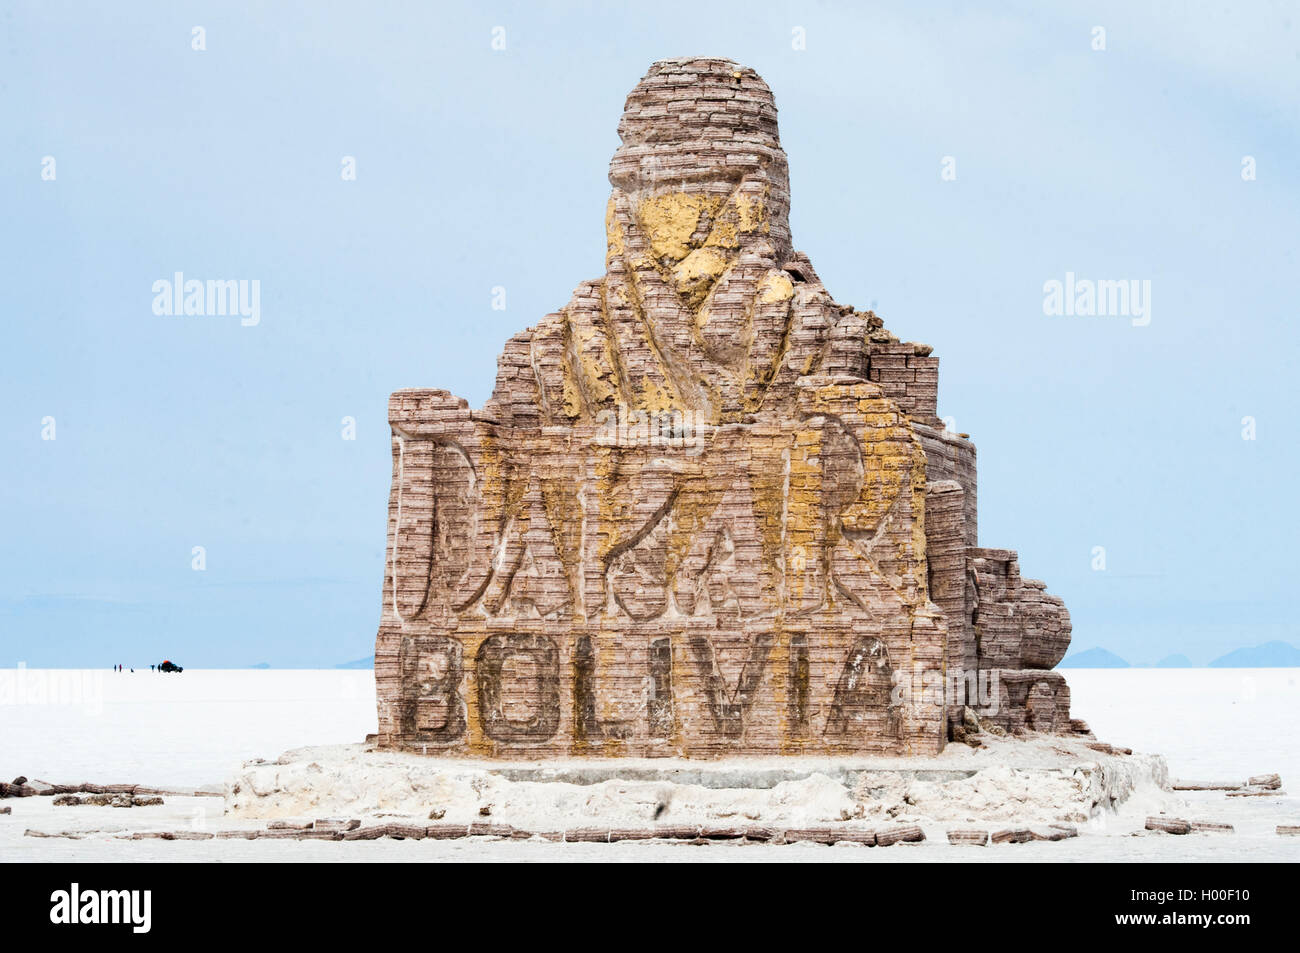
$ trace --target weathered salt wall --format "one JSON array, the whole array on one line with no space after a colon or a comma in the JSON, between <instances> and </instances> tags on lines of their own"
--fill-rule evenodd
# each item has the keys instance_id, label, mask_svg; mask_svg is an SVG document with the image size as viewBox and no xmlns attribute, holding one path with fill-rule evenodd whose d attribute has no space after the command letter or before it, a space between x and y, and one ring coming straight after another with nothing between
<instances>
[{"instance_id":1,"label":"weathered salt wall","mask_svg":"<svg viewBox=\"0 0 1300 953\"><path fill-rule=\"evenodd\" d=\"M834 303L807 257L790 247L788 174L771 91L753 71L721 58L656 62L628 98L610 171L605 275L579 285L567 307L507 341L492 397L480 411L442 390L399 390L390 401L394 462L383 609L376 650L381 745L501 757L849 752L932 753L942 748L964 702L951 687L954 674L1032 670L1055 651L1035 647L1036 630L1001 618L1023 606L1057 639L1065 609L1008 571L979 588L979 572L998 574L975 549L975 450L967 439L945 432L937 415L938 360L925 345L900 342L877 315ZM1015 674L1012 710L990 709L1010 727L1060 727L1062 693L1048 677L1029 682Z\"/></svg>"}]
</instances>

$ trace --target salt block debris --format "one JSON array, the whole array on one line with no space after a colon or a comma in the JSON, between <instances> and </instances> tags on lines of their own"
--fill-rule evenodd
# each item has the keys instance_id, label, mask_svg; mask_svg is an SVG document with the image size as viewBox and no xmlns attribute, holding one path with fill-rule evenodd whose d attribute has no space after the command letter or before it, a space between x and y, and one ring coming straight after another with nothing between
<instances>
[{"instance_id":1,"label":"salt block debris","mask_svg":"<svg viewBox=\"0 0 1300 953\"><path fill-rule=\"evenodd\" d=\"M1079 836L1078 831L1074 825L1066 824L1050 824L1045 827L1031 829L1033 840L1055 842Z\"/></svg>"},{"instance_id":2,"label":"salt block debris","mask_svg":"<svg viewBox=\"0 0 1300 953\"><path fill-rule=\"evenodd\" d=\"M425 826L425 836L429 839L455 839L468 836L469 824L436 824ZM364 829L362 830L375 830L375 828ZM384 836L381 832L380 836Z\"/></svg>"},{"instance_id":3,"label":"salt block debris","mask_svg":"<svg viewBox=\"0 0 1300 953\"><path fill-rule=\"evenodd\" d=\"M880 846L888 846L879 844L878 832L870 830L844 830L839 832L836 843L851 843L869 847ZM899 841L912 842L925 839L923 832L920 838L908 837L899 839ZM917 827L916 831L921 830Z\"/></svg>"},{"instance_id":4,"label":"salt block debris","mask_svg":"<svg viewBox=\"0 0 1300 953\"><path fill-rule=\"evenodd\" d=\"M649 829L651 838L678 840L690 840L699 836L700 828L695 826L687 825L665 825Z\"/></svg>"},{"instance_id":5,"label":"salt block debris","mask_svg":"<svg viewBox=\"0 0 1300 953\"><path fill-rule=\"evenodd\" d=\"M365 840L374 840L386 836L387 825L373 825L371 826L363 826L348 832L343 835L343 839L348 841Z\"/></svg>"},{"instance_id":6,"label":"salt block debris","mask_svg":"<svg viewBox=\"0 0 1300 953\"><path fill-rule=\"evenodd\" d=\"M125 783L103 784L84 782L72 784L61 784L23 778L23 785L0 782L0 798L42 796L58 796L79 794L102 795L136 795L158 797L168 796L179 797L224 797L224 790L157 788Z\"/></svg>"},{"instance_id":7,"label":"salt block debris","mask_svg":"<svg viewBox=\"0 0 1300 953\"><path fill-rule=\"evenodd\" d=\"M637 840L646 840L655 839L658 835L654 829L646 828L633 828L629 829L611 829L609 833L609 839L611 843L620 841Z\"/></svg>"},{"instance_id":8,"label":"salt block debris","mask_svg":"<svg viewBox=\"0 0 1300 953\"><path fill-rule=\"evenodd\" d=\"M1191 830L1191 825L1187 820L1169 817L1146 817L1145 829L1179 835L1188 834Z\"/></svg>"},{"instance_id":9,"label":"salt block debris","mask_svg":"<svg viewBox=\"0 0 1300 953\"><path fill-rule=\"evenodd\" d=\"M609 842L610 829L596 828L579 828L581 829L565 830L564 835L565 842L591 843L604 843ZM699 837L698 828L692 832L692 838Z\"/></svg>"},{"instance_id":10,"label":"salt block debris","mask_svg":"<svg viewBox=\"0 0 1300 953\"><path fill-rule=\"evenodd\" d=\"M45 832L32 829L28 829L24 831L24 836L36 838L62 838L78 840L84 838L84 832L61 831L63 832Z\"/></svg>"},{"instance_id":11,"label":"salt block debris","mask_svg":"<svg viewBox=\"0 0 1300 953\"><path fill-rule=\"evenodd\" d=\"M133 840L140 840L157 839L169 841L201 841L214 839L216 835L212 832L194 831L167 831L133 832L128 839Z\"/></svg>"},{"instance_id":12,"label":"salt block debris","mask_svg":"<svg viewBox=\"0 0 1300 953\"><path fill-rule=\"evenodd\" d=\"M0 807L0 815L8 815L12 813L12 808L8 806Z\"/></svg>"},{"instance_id":13,"label":"salt block debris","mask_svg":"<svg viewBox=\"0 0 1300 953\"><path fill-rule=\"evenodd\" d=\"M1247 781L1247 786L1273 790L1281 789L1281 780L1280 775L1275 773L1249 777Z\"/></svg>"},{"instance_id":14,"label":"salt block debris","mask_svg":"<svg viewBox=\"0 0 1300 953\"><path fill-rule=\"evenodd\" d=\"M426 835L426 828L422 825L398 823L388 825L387 836L394 839L423 840Z\"/></svg>"},{"instance_id":15,"label":"salt block debris","mask_svg":"<svg viewBox=\"0 0 1300 953\"><path fill-rule=\"evenodd\" d=\"M716 840L738 840L744 837L744 828L736 826L713 826L701 828L700 836L705 839Z\"/></svg>"},{"instance_id":16,"label":"salt block debris","mask_svg":"<svg viewBox=\"0 0 1300 953\"><path fill-rule=\"evenodd\" d=\"M1034 840L1033 831L1027 828L1016 828L997 831L991 835L991 843L996 844L1010 843L1014 844L1025 843Z\"/></svg>"},{"instance_id":17,"label":"salt block debris","mask_svg":"<svg viewBox=\"0 0 1300 953\"><path fill-rule=\"evenodd\" d=\"M341 840L343 836L340 832L293 829L287 830L268 830L253 831L253 839L284 840Z\"/></svg>"},{"instance_id":18,"label":"salt block debris","mask_svg":"<svg viewBox=\"0 0 1300 953\"><path fill-rule=\"evenodd\" d=\"M1233 825L1225 823L1205 821L1191 820L1189 823L1191 831L1196 832L1204 832L1235 833Z\"/></svg>"},{"instance_id":19,"label":"salt block debris","mask_svg":"<svg viewBox=\"0 0 1300 953\"><path fill-rule=\"evenodd\" d=\"M925 840L925 834L919 826L901 826L876 832L876 842L878 846L890 846L896 843L917 843Z\"/></svg>"},{"instance_id":20,"label":"salt block debris","mask_svg":"<svg viewBox=\"0 0 1300 953\"><path fill-rule=\"evenodd\" d=\"M517 830L509 824L477 822L469 824L468 836L481 836L512 837Z\"/></svg>"},{"instance_id":21,"label":"salt block debris","mask_svg":"<svg viewBox=\"0 0 1300 953\"><path fill-rule=\"evenodd\" d=\"M1250 789L1231 791L1226 793L1226 797L1258 797L1285 796L1287 792L1280 790L1263 788L1261 789Z\"/></svg>"},{"instance_id":22,"label":"salt block debris","mask_svg":"<svg viewBox=\"0 0 1300 953\"><path fill-rule=\"evenodd\" d=\"M1245 786L1241 782L1218 781L1175 780L1171 786L1174 791L1230 791L1239 790Z\"/></svg>"},{"instance_id":23,"label":"salt block debris","mask_svg":"<svg viewBox=\"0 0 1300 953\"><path fill-rule=\"evenodd\" d=\"M361 826L361 820L351 819L330 818L312 820L290 819L282 819L270 821L267 825L267 831L312 831L338 833L344 833L355 830Z\"/></svg>"},{"instance_id":24,"label":"salt block debris","mask_svg":"<svg viewBox=\"0 0 1300 953\"><path fill-rule=\"evenodd\" d=\"M946 832L949 843L954 845L987 846L989 839L989 833L984 830L953 830Z\"/></svg>"},{"instance_id":25,"label":"salt block debris","mask_svg":"<svg viewBox=\"0 0 1300 953\"><path fill-rule=\"evenodd\" d=\"M56 806L105 806L120 808L159 806L165 803L163 797L153 796L138 796L124 793L112 794L107 792L89 795L61 794L54 796L52 803Z\"/></svg>"},{"instance_id":26,"label":"salt block debris","mask_svg":"<svg viewBox=\"0 0 1300 953\"><path fill-rule=\"evenodd\" d=\"M837 832L824 828L816 829L795 829L787 830L784 834L784 841L788 844L802 842L808 842L817 843L830 846L837 841Z\"/></svg>"},{"instance_id":27,"label":"salt block debris","mask_svg":"<svg viewBox=\"0 0 1300 953\"><path fill-rule=\"evenodd\" d=\"M1279 825L1275 828L1278 835L1289 836L1300 836L1300 825Z\"/></svg>"},{"instance_id":28,"label":"salt block debris","mask_svg":"<svg viewBox=\"0 0 1300 953\"><path fill-rule=\"evenodd\" d=\"M1129 756L1133 753L1131 748L1116 746L1102 742L1091 742L1085 746L1092 750L1107 754Z\"/></svg>"}]
</instances>

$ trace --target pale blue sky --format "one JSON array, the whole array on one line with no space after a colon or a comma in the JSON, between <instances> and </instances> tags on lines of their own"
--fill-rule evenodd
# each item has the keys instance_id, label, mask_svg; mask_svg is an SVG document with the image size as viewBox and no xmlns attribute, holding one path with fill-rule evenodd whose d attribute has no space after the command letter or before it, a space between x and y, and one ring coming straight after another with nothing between
<instances>
[{"instance_id":1,"label":"pale blue sky","mask_svg":"<svg viewBox=\"0 0 1300 953\"><path fill-rule=\"evenodd\" d=\"M1300 11L1285 3L1001 4L1001 13L977 13L960 4L645 4L145 3L0 2L3 373L0 377L0 665L143 665L165 655L192 666L329 665L370 654L378 618L390 463L385 397L399 386L441 386L481 404L505 338L566 303L575 284L602 272L606 173L624 97L655 58L723 54L758 69L775 92L791 170L793 235L838 301L876 309L899 336L932 344L941 359L940 409L979 445L981 543L1020 549L1024 574L1045 579L1073 611L1076 650L1102 645L1137 663L1181 651L1199 663L1239 646L1297 637L1292 609L1297 451L1297 250L1300 245ZM261 323L153 315L151 283L173 274L261 281ZM1152 281L1152 322L1043 315L1043 284L1066 275ZM341 156L356 156L358 180L340 179ZM207 571L190 570L192 546L207 547ZM1258 180L1241 180L1242 156L1256 157ZM357 440L339 438L344 415L357 418ZM1091 570L1093 546L1107 548L1107 571ZM491 50L491 28L505 26L507 50ZM956 157L957 181L940 180L945 155ZM1257 418L1258 439L1240 438L1244 415ZM206 28L206 51L190 49L193 26ZM490 309L496 285L507 288L507 310ZM43 417L56 418L57 440L41 440ZM1095 25L1106 28L1106 51L1090 49ZM57 179L41 180L44 156L56 158ZM794 27L806 30L807 49L791 49Z\"/></svg>"}]
</instances>

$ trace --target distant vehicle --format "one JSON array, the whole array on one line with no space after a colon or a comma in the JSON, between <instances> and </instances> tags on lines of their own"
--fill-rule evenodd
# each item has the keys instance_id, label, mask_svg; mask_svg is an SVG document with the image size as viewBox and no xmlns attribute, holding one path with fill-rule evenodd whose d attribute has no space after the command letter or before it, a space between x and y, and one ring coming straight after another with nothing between
<instances>
[{"instance_id":1,"label":"distant vehicle","mask_svg":"<svg viewBox=\"0 0 1300 953\"><path fill-rule=\"evenodd\" d=\"M158 671L166 673L171 672L179 673L183 672L183 667L176 665L168 660L164 660L158 667Z\"/></svg>"}]
</instances>

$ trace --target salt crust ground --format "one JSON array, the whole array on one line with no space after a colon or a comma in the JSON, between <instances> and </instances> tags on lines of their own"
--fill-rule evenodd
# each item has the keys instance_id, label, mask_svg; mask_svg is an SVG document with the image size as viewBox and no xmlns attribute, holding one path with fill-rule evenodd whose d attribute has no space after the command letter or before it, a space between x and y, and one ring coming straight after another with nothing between
<instances>
[{"instance_id":1,"label":"salt crust ground","mask_svg":"<svg viewBox=\"0 0 1300 953\"><path fill-rule=\"evenodd\" d=\"M169 798L161 808L53 807L51 798L9 799L14 814L0 817L0 860L21 861L591 861L920 861L1300 861L1300 839L1277 836L1275 825L1300 823L1296 797L1228 798L1221 793L1160 791L1161 758L1080 754L1076 742L1041 738L1005 752L952 747L939 758L902 768L875 760L791 764L790 759L749 759L743 764L689 764L694 776L666 777L664 762L623 763L624 783L598 780L601 765L583 761L544 798L522 764L492 765L506 776L464 760L427 774L434 760L411 756L366 756L359 745L302 750L279 763L254 764L227 772L236 784L247 774L264 796L231 790L229 814L220 798ZM0 706L0 772L52 779L202 785L215 780L211 765L229 763L231 750L266 753L276 742L355 737L373 728L365 720L368 673L212 673L212 683L166 683L159 698L158 681L108 681L104 701L82 711L72 707ZM919 820L926 842L885 848L624 842L610 845L477 838L453 841L125 841L119 835L133 831L262 827L272 811L288 816L319 816L315 808L373 801L377 811L424 808L429 789L409 783L412 759L420 763L419 778L438 777L448 821L490 802L495 820L518 825L571 809L593 811L589 818L624 817L643 824L643 812L669 794L668 818L750 824L746 810L770 821L827 824L862 805L862 816L838 823L869 828ZM1077 709L1106 741L1170 753L1171 773L1178 777L1239 780L1247 774L1280 771L1286 789L1299 783L1300 671L1227 671L1071 671ZM1096 798L1096 811L1075 840L982 847L950 847L944 833L957 825L997 828L1068 813ZM303 802L306 776L339 771L354 759L384 785L366 794L337 787L317 805ZM1231 823L1236 833L1174 836L1141 830L1145 816L1163 808L1181 817ZM729 783L739 775L765 785L738 796L708 784ZM27 829L89 832L79 840L24 837ZM1131 791L1111 812L1105 799L1132 784ZM238 685L234 699L218 674ZM1054 814L1058 792L1068 805ZM284 697L285 679L297 690Z\"/></svg>"}]
</instances>

